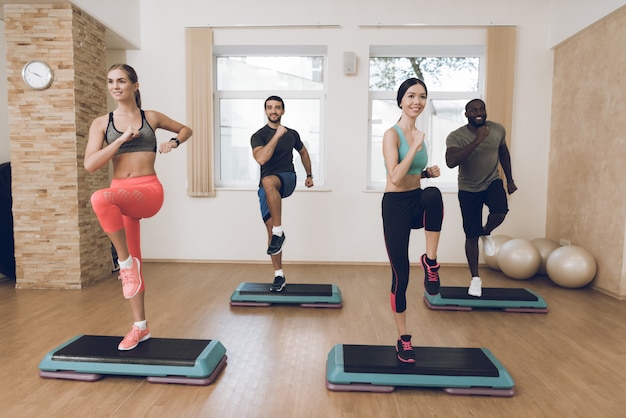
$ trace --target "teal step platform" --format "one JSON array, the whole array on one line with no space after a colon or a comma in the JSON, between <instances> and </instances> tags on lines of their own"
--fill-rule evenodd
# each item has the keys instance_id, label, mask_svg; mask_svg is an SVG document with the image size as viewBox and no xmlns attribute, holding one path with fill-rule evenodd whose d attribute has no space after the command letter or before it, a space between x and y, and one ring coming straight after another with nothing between
<instances>
[{"instance_id":1,"label":"teal step platform","mask_svg":"<svg viewBox=\"0 0 626 418\"><path fill-rule=\"evenodd\" d=\"M482 288L482 297L475 297L467 294L468 287L441 287L438 295L430 295L424 291L424 302L431 310L446 310L469 311L476 309L499 309L509 312L534 313L548 313L547 304L543 298L530 290L525 288Z\"/></svg>"},{"instance_id":2,"label":"teal step platform","mask_svg":"<svg viewBox=\"0 0 626 418\"><path fill-rule=\"evenodd\" d=\"M348 345L335 345L328 354L326 376L326 388L332 391L392 392L398 387L417 387L442 388L446 393L456 395L479 395L509 397L514 396L514 381L506 370L487 348L418 347L414 347L417 362L413 364L402 363L397 357L396 348L392 346Z\"/></svg>"},{"instance_id":3,"label":"teal step platform","mask_svg":"<svg viewBox=\"0 0 626 418\"><path fill-rule=\"evenodd\" d=\"M96 381L107 375L143 376L153 383L174 383L192 385L207 385L212 383L226 364L226 348L217 340L174 339L168 338L152 338L139 344L134 350L121 351L116 348L123 337L112 336L78 335L47 353L39 365L39 375L44 378L50 378L89 381Z\"/></svg>"},{"instance_id":4,"label":"teal step platform","mask_svg":"<svg viewBox=\"0 0 626 418\"><path fill-rule=\"evenodd\" d=\"M294 304L303 307L326 308L342 308L342 297L341 292L337 285L333 284L309 284L287 283L281 292L270 292L271 283L254 283L242 282L236 289L231 296L230 301L230 306L270 306L274 304Z\"/></svg>"}]
</instances>

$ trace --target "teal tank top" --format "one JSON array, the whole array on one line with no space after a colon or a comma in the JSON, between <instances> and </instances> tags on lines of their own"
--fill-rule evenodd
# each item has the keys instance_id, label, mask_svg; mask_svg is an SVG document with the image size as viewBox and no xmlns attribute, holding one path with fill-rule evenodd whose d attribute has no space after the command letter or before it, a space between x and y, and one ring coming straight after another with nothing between
<instances>
[{"instance_id":1,"label":"teal tank top","mask_svg":"<svg viewBox=\"0 0 626 418\"><path fill-rule=\"evenodd\" d=\"M426 143L424 142L420 151L417 152L412 162L407 174L420 174L424 170L427 165L428 161L428 156L427 152ZM400 143L398 151L399 162L401 162L405 157L409 149L409 146L403 133L402 129L399 126L395 125L393 126L397 133L399 137Z\"/></svg>"}]
</instances>

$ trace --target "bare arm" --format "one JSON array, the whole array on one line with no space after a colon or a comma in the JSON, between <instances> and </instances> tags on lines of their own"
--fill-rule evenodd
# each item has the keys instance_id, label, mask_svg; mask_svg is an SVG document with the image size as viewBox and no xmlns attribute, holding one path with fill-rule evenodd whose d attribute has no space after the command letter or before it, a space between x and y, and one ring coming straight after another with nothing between
<instances>
[{"instance_id":1,"label":"bare arm","mask_svg":"<svg viewBox=\"0 0 626 418\"><path fill-rule=\"evenodd\" d=\"M448 147L446 151L446 163L449 168L453 168L457 166L471 154L485 139L489 134L489 129L486 125L482 125L477 131L475 140L471 142L463 148L453 147Z\"/></svg>"},{"instance_id":2,"label":"bare arm","mask_svg":"<svg viewBox=\"0 0 626 418\"><path fill-rule=\"evenodd\" d=\"M299 152L303 166L307 175L305 182L305 187L311 187L314 185L312 176L308 176L312 174L312 166L309 153L304 145Z\"/></svg>"},{"instance_id":3,"label":"bare arm","mask_svg":"<svg viewBox=\"0 0 626 418\"><path fill-rule=\"evenodd\" d=\"M277 145L280 138L287 132L287 128L281 125L279 125L274 135L266 145L262 146L255 147L253 150L253 156L256 161L261 165L263 165L269 161L273 155L275 149Z\"/></svg>"},{"instance_id":4,"label":"bare arm","mask_svg":"<svg viewBox=\"0 0 626 418\"><path fill-rule=\"evenodd\" d=\"M156 111L146 111L146 118L150 124L154 129L163 129L176 134L176 138L179 142L181 144L187 141L192 135L192 129L185 125L168 117L168 116ZM173 149L178 147L174 141L168 141L164 142L159 145L159 153L165 153L169 152Z\"/></svg>"},{"instance_id":5,"label":"bare arm","mask_svg":"<svg viewBox=\"0 0 626 418\"><path fill-rule=\"evenodd\" d=\"M104 142L105 132L108 121L108 114L95 119L90 126L88 141L85 151L84 166L89 173L93 173L108 163L113 157L122 144L131 140L139 136L139 131L135 128L129 127L123 134L110 144L103 146Z\"/></svg>"},{"instance_id":6,"label":"bare arm","mask_svg":"<svg viewBox=\"0 0 626 418\"><path fill-rule=\"evenodd\" d=\"M425 136L424 132L418 131L415 136L407 154L401 162L398 162L399 155L398 152L398 148L399 140L397 132L393 129L388 129L383 136L383 154L388 174L389 179L395 186L399 185L406 176L409 170L416 153L421 149Z\"/></svg>"},{"instance_id":7,"label":"bare arm","mask_svg":"<svg viewBox=\"0 0 626 418\"><path fill-rule=\"evenodd\" d=\"M507 181L507 185L508 193L511 194L517 190L517 188L515 184L512 176L512 172L510 154L504 138L501 144L498 149L499 159L501 165Z\"/></svg>"}]
</instances>

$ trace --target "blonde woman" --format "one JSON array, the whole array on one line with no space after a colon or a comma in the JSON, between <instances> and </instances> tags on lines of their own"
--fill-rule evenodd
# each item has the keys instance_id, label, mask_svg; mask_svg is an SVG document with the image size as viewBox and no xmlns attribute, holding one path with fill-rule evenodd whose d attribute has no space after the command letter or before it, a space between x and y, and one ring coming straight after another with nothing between
<instances>
[{"instance_id":1,"label":"blonde woman","mask_svg":"<svg viewBox=\"0 0 626 418\"><path fill-rule=\"evenodd\" d=\"M115 64L107 72L108 91L117 103L115 110L94 120L91 125L83 165L88 172L93 173L110 162L114 165L111 187L93 192L91 203L102 228L113 244L118 256L123 295L129 300L134 321L131 330L118 345L119 350L131 350L151 336L145 316L144 293L145 285L141 270L140 219L152 217L160 210L164 198L163 189L155 171L156 152L169 154L192 136L192 129L154 110L142 110L137 74L131 66L124 64ZM173 138L158 145L155 133L156 129L163 129L176 134Z\"/></svg>"}]
</instances>

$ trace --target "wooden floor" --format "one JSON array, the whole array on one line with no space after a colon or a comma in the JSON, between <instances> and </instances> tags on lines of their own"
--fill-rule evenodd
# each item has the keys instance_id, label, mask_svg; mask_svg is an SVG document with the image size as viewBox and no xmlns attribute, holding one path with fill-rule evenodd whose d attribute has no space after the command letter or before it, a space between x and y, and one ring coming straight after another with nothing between
<instances>
[{"instance_id":1,"label":"wooden floor","mask_svg":"<svg viewBox=\"0 0 626 418\"><path fill-rule=\"evenodd\" d=\"M507 279L500 273L484 268L482 274L485 287L526 287L541 295L549 305L548 314L524 314L495 311L447 312L429 310L422 301L421 268L413 267L409 295L408 323L416 346L487 347L507 369L515 381L516 394L511 398L446 395L442 390L400 388L389 394L330 392L325 387L326 355L335 344L395 344L396 335L389 304L390 271L387 266L287 265L285 269L289 282L337 284L343 293L343 309L309 309L290 306L276 306L265 308L229 307L229 298L240 282L259 282L272 275L270 265L145 263L148 318L154 337L218 339L226 346L229 363L212 386L155 385L135 377L110 377L91 383L38 378L38 364L48 351L78 334L124 335L131 325L130 311L115 276L82 291L16 290L11 282L0 283L0 357L2 376L0 383L0 416L15 417L407 417L622 417L626 408L626 304L589 289L575 290L556 287L545 276L522 282ZM444 286L468 285L467 268L443 266L440 272Z\"/></svg>"}]
</instances>

